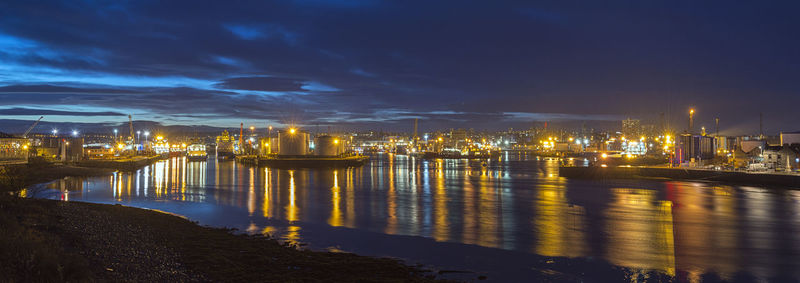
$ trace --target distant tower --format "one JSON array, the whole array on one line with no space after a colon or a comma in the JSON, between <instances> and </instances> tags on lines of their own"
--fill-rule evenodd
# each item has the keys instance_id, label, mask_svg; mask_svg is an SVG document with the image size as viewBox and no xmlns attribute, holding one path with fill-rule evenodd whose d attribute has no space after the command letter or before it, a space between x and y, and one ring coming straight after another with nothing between
<instances>
[{"instance_id":1,"label":"distant tower","mask_svg":"<svg viewBox=\"0 0 800 283\"><path fill-rule=\"evenodd\" d=\"M129 123L130 135L130 139L132 144L135 143L134 138L134 133L132 121L132 115L129 114Z\"/></svg>"},{"instance_id":2,"label":"distant tower","mask_svg":"<svg viewBox=\"0 0 800 283\"><path fill-rule=\"evenodd\" d=\"M715 118L715 136L719 136L719 118Z\"/></svg>"},{"instance_id":3,"label":"distant tower","mask_svg":"<svg viewBox=\"0 0 800 283\"><path fill-rule=\"evenodd\" d=\"M415 140L419 139L418 138L418 118L415 118L414 120L413 135L412 139Z\"/></svg>"},{"instance_id":4,"label":"distant tower","mask_svg":"<svg viewBox=\"0 0 800 283\"><path fill-rule=\"evenodd\" d=\"M759 124L760 128L759 133L759 137L763 139L764 135L763 128L763 113L760 113L759 115L760 119Z\"/></svg>"},{"instance_id":5,"label":"distant tower","mask_svg":"<svg viewBox=\"0 0 800 283\"><path fill-rule=\"evenodd\" d=\"M242 142L243 134L243 123L240 123L240 127L239 144L239 149L241 150L243 146L243 140Z\"/></svg>"}]
</instances>

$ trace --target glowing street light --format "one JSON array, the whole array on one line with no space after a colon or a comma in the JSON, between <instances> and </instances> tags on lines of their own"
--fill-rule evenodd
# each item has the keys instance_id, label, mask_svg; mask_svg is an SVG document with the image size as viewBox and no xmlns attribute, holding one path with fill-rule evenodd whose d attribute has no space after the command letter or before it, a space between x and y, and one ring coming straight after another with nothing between
<instances>
[{"instance_id":1,"label":"glowing street light","mask_svg":"<svg viewBox=\"0 0 800 283\"><path fill-rule=\"evenodd\" d=\"M296 131L296 129L294 128L290 128L289 130L290 134L294 134Z\"/></svg>"},{"instance_id":2,"label":"glowing street light","mask_svg":"<svg viewBox=\"0 0 800 283\"><path fill-rule=\"evenodd\" d=\"M72 133L73 137L77 137L79 133L77 130L73 130Z\"/></svg>"},{"instance_id":3,"label":"glowing street light","mask_svg":"<svg viewBox=\"0 0 800 283\"><path fill-rule=\"evenodd\" d=\"M57 129L53 129L52 131L53 135L57 135L58 131Z\"/></svg>"}]
</instances>

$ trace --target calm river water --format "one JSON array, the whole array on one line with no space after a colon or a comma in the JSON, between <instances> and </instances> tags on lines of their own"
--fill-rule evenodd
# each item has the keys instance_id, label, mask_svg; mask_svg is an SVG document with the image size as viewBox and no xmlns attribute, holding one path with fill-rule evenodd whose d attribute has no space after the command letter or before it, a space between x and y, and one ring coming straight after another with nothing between
<instances>
[{"instance_id":1,"label":"calm river water","mask_svg":"<svg viewBox=\"0 0 800 283\"><path fill-rule=\"evenodd\" d=\"M183 215L204 225L235 228L251 233L266 233L319 250L338 250L367 255L399 257L413 263L429 264L446 269L475 271L497 281L521 281L534 271L534 264L544 256L606 260L615 265L645 270L658 270L692 282L711 272L723 279L754 278L780 280L800 277L800 190L723 185L712 183L639 180L573 180L557 177L559 161L512 154L491 161L484 167L478 161L456 160L424 160L389 154L376 156L364 167L352 169L312 169L284 170L246 166L228 161L187 162L183 157L162 161L133 173L118 173L111 176L57 181L48 186L64 192L55 196L64 200L122 204L165 211Z\"/></svg>"}]
</instances>

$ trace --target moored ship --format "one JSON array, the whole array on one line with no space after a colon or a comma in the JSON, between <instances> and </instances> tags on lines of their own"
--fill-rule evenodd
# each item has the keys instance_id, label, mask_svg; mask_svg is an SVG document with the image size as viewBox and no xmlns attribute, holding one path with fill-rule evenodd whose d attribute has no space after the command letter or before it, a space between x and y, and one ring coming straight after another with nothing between
<instances>
[{"instance_id":1,"label":"moored ship","mask_svg":"<svg viewBox=\"0 0 800 283\"><path fill-rule=\"evenodd\" d=\"M228 131L223 131L222 135L216 137L216 155L218 159L234 159L234 150L235 138L229 135Z\"/></svg>"},{"instance_id":2,"label":"moored ship","mask_svg":"<svg viewBox=\"0 0 800 283\"><path fill-rule=\"evenodd\" d=\"M193 143L188 146L186 152L187 159L190 161L203 161L207 160L208 155L206 150L206 146L203 144L197 143Z\"/></svg>"}]
</instances>

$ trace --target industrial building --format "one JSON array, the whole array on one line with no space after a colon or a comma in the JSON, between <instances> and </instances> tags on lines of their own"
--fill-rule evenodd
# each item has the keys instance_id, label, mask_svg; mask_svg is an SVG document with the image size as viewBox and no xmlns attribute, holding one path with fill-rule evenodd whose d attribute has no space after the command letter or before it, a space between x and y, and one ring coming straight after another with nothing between
<instances>
[{"instance_id":1,"label":"industrial building","mask_svg":"<svg viewBox=\"0 0 800 283\"><path fill-rule=\"evenodd\" d=\"M14 136L3 133L0 133L0 164L8 164L27 163L28 155L28 147L31 145L28 139L14 137Z\"/></svg>"},{"instance_id":2,"label":"industrial building","mask_svg":"<svg viewBox=\"0 0 800 283\"><path fill-rule=\"evenodd\" d=\"M800 144L800 132L781 132L780 135L780 145Z\"/></svg>"},{"instance_id":3,"label":"industrial building","mask_svg":"<svg viewBox=\"0 0 800 283\"><path fill-rule=\"evenodd\" d=\"M676 144L676 157L679 158L678 163L691 162L698 162L704 160L709 160L715 158L715 153L714 138L708 136L688 134L682 134Z\"/></svg>"}]
</instances>

